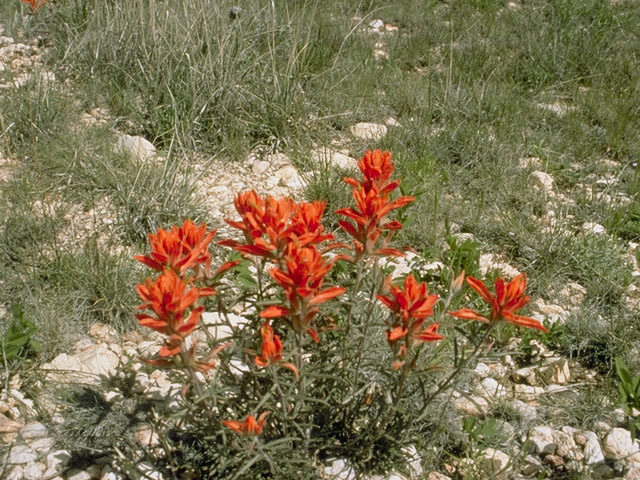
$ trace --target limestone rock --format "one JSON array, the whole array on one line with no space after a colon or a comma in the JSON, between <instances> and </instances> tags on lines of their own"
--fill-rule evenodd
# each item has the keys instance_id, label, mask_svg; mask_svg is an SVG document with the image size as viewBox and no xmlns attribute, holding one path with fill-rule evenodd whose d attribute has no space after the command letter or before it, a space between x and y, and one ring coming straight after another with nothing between
<instances>
[{"instance_id":1,"label":"limestone rock","mask_svg":"<svg viewBox=\"0 0 640 480\"><path fill-rule=\"evenodd\" d=\"M277 170L274 174L274 177L278 179L278 184L284 187L287 187L295 189L301 189L304 185L304 181L298 172L296 168L292 165L285 165Z\"/></svg>"},{"instance_id":2,"label":"limestone rock","mask_svg":"<svg viewBox=\"0 0 640 480\"><path fill-rule=\"evenodd\" d=\"M438 472L430 472L427 477L426 480L451 480L451 478L445 475Z\"/></svg>"},{"instance_id":3,"label":"limestone rock","mask_svg":"<svg viewBox=\"0 0 640 480\"><path fill-rule=\"evenodd\" d=\"M621 428L613 428L606 436L603 443L603 447L605 458L609 459L631 461L635 461L640 462L640 449L637 442L634 442L629 431Z\"/></svg>"},{"instance_id":4,"label":"limestone rock","mask_svg":"<svg viewBox=\"0 0 640 480\"><path fill-rule=\"evenodd\" d=\"M564 385L570 382L570 371L568 361L564 358L557 358L553 359L549 359L548 362L538 368L538 374L543 381L547 384L553 384Z\"/></svg>"},{"instance_id":5,"label":"limestone rock","mask_svg":"<svg viewBox=\"0 0 640 480\"><path fill-rule=\"evenodd\" d=\"M529 179L535 189L541 191L550 196L553 196L553 188L554 180L552 176L548 173L536 170L529 175Z\"/></svg>"},{"instance_id":6,"label":"limestone rock","mask_svg":"<svg viewBox=\"0 0 640 480\"><path fill-rule=\"evenodd\" d=\"M244 317L232 313L222 316L217 312L203 312L201 320L210 335L217 340L221 340L233 336L233 330L240 328L247 324L248 320Z\"/></svg>"},{"instance_id":7,"label":"limestone rock","mask_svg":"<svg viewBox=\"0 0 640 480\"><path fill-rule=\"evenodd\" d=\"M498 449L488 448L483 453L481 459L486 469L493 474L492 478L499 480L508 478L508 472L511 459L507 454Z\"/></svg>"},{"instance_id":8,"label":"limestone rock","mask_svg":"<svg viewBox=\"0 0 640 480\"><path fill-rule=\"evenodd\" d=\"M21 430L25 425L21 422L9 419L4 414L0 413L0 434L12 433Z\"/></svg>"},{"instance_id":9,"label":"limestone rock","mask_svg":"<svg viewBox=\"0 0 640 480\"><path fill-rule=\"evenodd\" d=\"M102 343L112 343L118 341L118 333L115 328L109 325L101 323L95 323L90 326L88 333L91 337L98 341Z\"/></svg>"},{"instance_id":10,"label":"limestone rock","mask_svg":"<svg viewBox=\"0 0 640 480\"><path fill-rule=\"evenodd\" d=\"M582 224L582 229L584 233L592 234L596 234L597 235L606 233L604 226L594 222L586 222Z\"/></svg>"},{"instance_id":11,"label":"limestone rock","mask_svg":"<svg viewBox=\"0 0 640 480\"><path fill-rule=\"evenodd\" d=\"M381 139L387 134L387 129L386 125L373 123L362 122L354 125L350 127L350 132L354 137L366 140L377 141Z\"/></svg>"},{"instance_id":12,"label":"limestone rock","mask_svg":"<svg viewBox=\"0 0 640 480\"><path fill-rule=\"evenodd\" d=\"M67 480L92 480L92 478L91 474L84 470L76 469L72 469L74 470L70 470L67 474Z\"/></svg>"},{"instance_id":13,"label":"limestone rock","mask_svg":"<svg viewBox=\"0 0 640 480\"><path fill-rule=\"evenodd\" d=\"M46 427L42 423L38 422L33 422L28 424L22 429L21 434L22 438L26 441L33 440L46 436L47 432Z\"/></svg>"},{"instance_id":14,"label":"limestone rock","mask_svg":"<svg viewBox=\"0 0 640 480\"><path fill-rule=\"evenodd\" d=\"M115 146L116 150L129 155L138 160L143 161L154 157L156 153L156 150L152 143L140 136L132 136L124 134L121 134L117 139Z\"/></svg>"},{"instance_id":15,"label":"limestone rock","mask_svg":"<svg viewBox=\"0 0 640 480\"><path fill-rule=\"evenodd\" d=\"M601 463L605 461L605 458L603 453L601 447L599 440L597 436L594 432L590 431L584 431L580 434L584 435L585 441L583 448L584 459L584 463L588 465Z\"/></svg>"},{"instance_id":16,"label":"limestone rock","mask_svg":"<svg viewBox=\"0 0 640 480\"><path fill-rule=\"evenodd\" d=\"M554 431L551 427L545 426L535 426L529 431L529 435L527 441L527 448L535 452L539 455L554 454L556 450L556 447L554 437Z\"/></svg>"},{"instance_id":17,"label":"limestone rock","mask_svg":"<svg viewBox=\"0 0 640 480\"><path fill-rule=\"evenodd\" d=\"M343 459L334 459L330 465L324 468L324 478L331 480L355 480L356 474L353 468Z\"/></svg>"},{"instance_id":18,"label":"limestone rock","mask_svg":"<svg viewBox=\"0 0 640 480\"><path fill-rule=\"evenodd\" d=\"M47 380L51 381L68 382L72 383L79 382L88 382L98 384L100 375L109 375L114 373L119 363L119 357L105 345L104 344L94 345L74 355L62 354L58 355L53 361L42 365L41 371Z\"/></svg>"},{"instance_id":19,"label":"limestone rock","mask_svg":"<svg viewBox=\"0 0 640 480\"><path fill-rule=\"evenodd\" d=\"M466 415L479 415L487 413L489 409L489 404L485 398L478 396L471 396L465 395L453 400L452 405L458 411Z\"/></svg>"},{"instance_id":20,"label":"limestone rock","mask_svg":"<svg viewBox=\"0 0 640 480\"><path fill-rule=\"evenodd\" d=\"M8 457L6 463L10 465L22 465L27 464L36 460L37 454L29 447L25 445L16 445L11 449Z\"/></svg>"},{"instance_id":21,"label":"limestone rock","mask_svg":"<svg viewBox=\"0 0 640 480\"><path fill-rule=\"evenodd\" d=\"M518 270L510 265L498 256L494 254L489 253L480 255L479 264L479 269L482 275L486 275L489 270L499 270L504 277L513 278L520 274Z\"/></svg>"}]
</instances>

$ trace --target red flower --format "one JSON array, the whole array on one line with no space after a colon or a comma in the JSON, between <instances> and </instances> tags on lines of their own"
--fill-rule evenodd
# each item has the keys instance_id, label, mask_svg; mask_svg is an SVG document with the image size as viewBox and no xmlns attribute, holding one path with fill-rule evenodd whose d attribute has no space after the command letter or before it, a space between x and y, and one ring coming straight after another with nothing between
<instances>
[{"instance_id":1,"label":"red flower","mask_svg":"<svg viewBox=\"0 0 640 480\"><path fill-rule=\"evenodd\" d=\"M427 285L423 283L418 284L411 273L405 279L402 287L389 285L391 296L380 295L376 297L387 307L397 315L387 333L390 344L406 336L418 342L440 340L445 338L436 333L439 324L431 324L423 329L425 319L434 314L433 307L438 299L437 295L428 295ZM386 283L390 284L391 276Z\"/></svg>"},{"instance_id":2,"label":"red flower","mask_svg":"<svg viewBox=\"0 0 640 480\"><path fill-rule=\"evenodd\" d=\"M337 210L336 213L350 218L354 223L344 220L339 221L340 227L353 237L356 251L356 260L365 254L382 255L397 255L402 256L402 252L387 247L394 231L401 228L402 224L396 220L384 222L386 217L391 211L402 207L416 199L410 196L402 196L393 201L390 196L391 192L398 187L400 181L389 181L394 169L390 153L376 150L372 152L367 151L358 164L365 179L360 181L349 177L343 180L354 188L352 193L356 206ZM381 241L382 245L378 245L383 232L387 231L386 237Z\"/></svg>"},{"instance_id":3,"label":"red flower","mask_svg":"<svg viewBox=\"0 0 640 480\"><path fill-rule=\"evenodd\" d=\"M186 311L191 308L197 299L204 296L212 295L216 292L209 288L187 288L185 281L180 278L174 270L166 269L156 280L147 279L144 284L137 284L137 291L139 295L145 302L137 308L142 309L146 308L152 310L156 316L145 314L137 314L136 317L141 325L151 328L168 336L165 346L160 350L159 355L163 357L172 356L180 353L183 339L195 329L204 307L193 308L187 318Z\"/></svg>"},{"instance_id":4,"label":"red flower","mask_svg":"<svg viewBox=\"0 0 640 480\"><path fill-rule=\"evenodd\" d=\"M34 13L38 11L46 2L46 0L21 0L22 2L23 3L27 4Z\"/></svg>"},{"instance_id":5,"label":"red flower","mask_svg":"<svg viewBox=\"0 0 640 480\"><path fill-rule=\"evenodd\" d=\"M170 232L159 228L158 233L149 235L149 241L151 245L151 252L149 256L137 256L133 257L153 269L161 271L168 267L179 273L183 273L195 264L205 264L205 274L209 274L211 258L208 249L209 244L216 234L215 230L208 233L206 225L197 226L192 221L187 219L181 227L173 226Z\"/></svg>"},{"instance_id":6,"label":"red flower","mask_svg":"<svg viewBox=\"0 0 640 480\"><path fill-rule=\"evenodd\" d=\"M496 296L492 295L484 283L480 280L473 277L467 277L466 280L470 287L474 289L487 303L491 308L489 319L474 310L467 308L462 309L449 313L454 317L479 321L489 323L497 322L501 319L516 325L533 328L546 332L549 332L541 323L532 318L515 314L515 312L529 303L530 297L524 294L526 287L526 275L520 274L506 284L503 278L496 278L495 285Z\"/></svg>"},{"instance_id":7,"label":"red flower","mask_svg":"<svg viewBox=\"0 0 640 480\"><path fill-rule=\"evenodd\" d=\"M302 202L298 203L289 198L276 199L269 196L264 199L260 197L253 191L237 194L234 202L238 213L242 217L240 221L224 220L233 227L242 230L245 238L245 243L229 240L223 241L219 244L231 247L243 253L260 256L273 259L278 258L285 252L287 243L295 241L302 245L316 244L334 237L330 234L325 234L321 221L326 202L315 201L311 203Z\"/></svg>"},{"instance_id":8,"label":"red flower","mask_svg":"<svg viewBox=\"0 0 640 480\"><path fill-rule=\"evenodd\" d=\"M270 412L266 411L259 416L257 420L251 415L247 416L245 420L241 422L236 420L222 420L223 425L231 429L235 432L242 435L259 435L263 428L266 418Z\"/></svg>"},{"instance_id":9,"label":"red flower","mask_svg":"<svg viewBox=\"0 0 640 480\"><path fill-rule=\"evenodd\" d=\"M269 272L272 277L283 289L287 298L288 306L270 306L259 315L264 318L288 317L297 333L303 329L318 342L318 337L316 331L308 327L318 310L315 306L338 296L345 292L345 287L330 287L322 290L324 278L335 262L336 258L327 262L314 246L301 247L294 242L287 244L287 252L283 260L283 268L274 267Z\"/></svg>"},{"instance_id":10,"label":"red flower","mask_svg":"<svg viewBox=\"0 0 640 480\"><path fill-rule=\"evenodd\" d=\"M281 341L278 335L274 333L273 329L268 322L265 322L259 330L263 340L261 348L261 354L256 356L254 359L254 363L258 366L265 367L278 364L291 370L298 377L298 370L293 364L281 361L283 357L283 350Z\"/></svg>"}]
</instances>

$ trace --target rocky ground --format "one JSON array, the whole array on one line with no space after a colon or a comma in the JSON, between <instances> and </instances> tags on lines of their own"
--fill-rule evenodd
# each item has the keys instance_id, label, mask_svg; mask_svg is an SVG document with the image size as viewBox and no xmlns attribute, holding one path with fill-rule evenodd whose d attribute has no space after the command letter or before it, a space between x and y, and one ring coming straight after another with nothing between
<instances>
[{"instance_id":1,"label":"rocky ground","mask_svg":"<svg viewBox=\"0 0 640 480\"><path fill-rule=\"evenodd\" d=\"M628 428L628 415L611 404L611 415L596 422L593 430L581 430L554 421L554 399L596 383L597 374L549 350L539 342L530 341L527 346L528 356L514 358L524 345L514 342L505 356L476 365L467 388L452 392L452 405L461 415L483 419L490 418L498 411L508 410L514 420L500 420L496 424L504 438L500 448L485 448L470 441L468 458L443 465L441 471L426 472L422 470L420 453L412 446L405 451L414 479L443 480L466 475L470 478L480 478L481 472L493 471L495 479L579 478L640 480L640 442L633 439ZM146 462L124 468L117 453L100 458L92 465L79 469L70 465L71 452L60 448L56 439L56 426L63 422L63 407L47 394L48 387L62 382L98 385L106 376L122 374L126 367L135 378L138 391L153 401L178 401L181 385L171 381L165 372L145 373L137 358L157 350L159 339L134 332L121 337L108 325L94 324L85 339L76 343L71 353L61 355L40 367L39 398L30 398L22 389L21 375L15 375L2 390L0 401L0 440L7 446L7 455L0 460L0 477L10 480L71 480L143 478L159 479L163 476ZM299 196L307 177L318 173L313 170L299 172L286 155L254 153L241 166L214 162L199 177L197 190L207 199L206 208L216 220L233 216L233 193L254 188L261 194ZM538 218L541 228L565 228L570 235L606 235L604 228L596 224L572 225L570 212L572 192L560 192L536 157L522 160L521 168L527 171L532 185L548 198L546 212ZM3 35L0 28L0 93L22 85L35 73L45 82L56 82L54 73L45 71L41 63L42 47L37 41L27 44ZM554 293L555 302L534 301L531 316L549 324L566 322L570 315L580 309L586 293L584 286L573 283ZM607 177L585 180L582 193L610 204L626 204L630 199L615 193L615 183L621 166L609 160ZM160 155L148 140L115 131L115 147L145 161L156 162ZM324 164L353 169L355 162L348 150L338 146L318 149L312 157L319 169ZM391 128L403 128L391 117L385 124L361 123L352 126L349 131L354 138L378 140ZM337 459L322 468L325 478L356 479L354 471L344 459ZM417 257L411 255L391 266L399 276L412 268L437 270L445 267L439 263L426 264ZM384 38L398 28L375 19L366 28L380 37L374 56L385 59ZM499 269L509 278L519 272L497 255L485 254L480 259L482 270ZM91 215L78 210L75 220L78 229L91 227L86 218L108 221L110 215L108 203ZM137 428L135 436L141 447L153 447L159 441L151 425L142 423ZM627 292L626 301L632 311L640 314L640 291L633 284ZM205 324L213 336L219 338L228 333L216 323L216 315L205 314ZM0 156L0 183L10 178L12 165L19 160ZM98 123L109 117L108 112L97 109L86 113L82 120L87 125ZM635 277L640 275L634 251L639 246L631 243L628 256ZM104 394L108 402L116 403L122 399L121 391L111 390ZM385 477L375 476L367 480L401 480L403 476L392 472ZM52 423L45 426L36 407L45 409ZM559 105L539 105L562 116L565 112ZM238 324L246 321L239 312L231 319ZM466 239L470 234L458 233L459 238ZM527 430L519 430L517 425L528 425Z\"/></svg>"}]
</instances>

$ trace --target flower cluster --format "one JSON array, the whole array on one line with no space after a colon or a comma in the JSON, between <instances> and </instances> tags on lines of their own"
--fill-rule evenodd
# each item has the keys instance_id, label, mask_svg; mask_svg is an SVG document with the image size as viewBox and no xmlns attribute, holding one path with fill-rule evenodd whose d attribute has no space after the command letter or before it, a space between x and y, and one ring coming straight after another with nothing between
<instances>
[{"instance_id":1,"label":"flower cluster","mask_svg":"<svg viewBox=\"0 0 640 480\"><path fill-rule=\"evenodd\" d=\"M200 362L195 359L195 342L188 351L185 347L185 340L196 328L205 307L195 305L199 299L217 293L210 287L193 287L194 279L200 274L200 267L204 266L205 275L209 276L211 258L207 248L215 235L215 231L207 233L206 225L197 226L190 220L186 220L182 226L173 228L169 231L160 229L157 233L148 235L152 251L146 256L136 256L135 259L160 272L156 279L147 278L144 283L137 285L137 293L144 302L138 308L153 312L136 314L139 324L152 329L166 336L165 343L153 359L146 359L145 362L158 366L176 366L187 362L199 370L205 371L215 365L213 361ZM214 278L233 266L238 262L227 262L217 269ZM191 268L196 275L189 278L186 273Z\"/></svg>"},{"instance_id":2,"label":"flower cluster","mask_svg":"<svg viewBox=\"0 0 640 480\"><path fill-rule=\"evenodd\" d=\"M395 168L391 158L391 153L375 150L365 152L364 156L357 162L364 179L359 181L353 178L348 177L343 180L352 187L352 195L356 205L355 208L350 207L337 210L336 213L347 217L353 221L339 220L340 227L352 237L354 242L355 255L352 259L355 263L364 256L373 255L404 255L399 250L387 247L395 231L403 227L397 220L389 221L385 219L391 211L401 208L416 199L410 196L402 196L394 200L391 199L391 194L400 184L399 180L390 180ZM382 238L384 232L388 233Z\"/></svg>"},{"instance_id":3,"label":"flower cluster","mask_svg":"<svg viewBox=\"0 0 640 480\"><path fill-rule=\"evenodd\" d=\"M321 222L326 203L317 201L297 203L288 198L278 199L269 196L263 198L253 191L237 194L234 202L237 212L242 217L240 221L225 220L229 225L243 231L245 242L226 240L219 244L229 246L242 253L267 258L276 264L268 273L284 291L286 302L282 305L272 305L261 312L260 317L265 319L282 318L298 333L305 332L318 342L319 336L316 328L311 326L318 311L317 305L336 297L346 290L342 287L332 287L324 288L324 279L340 255L328 261L318 248L320 243L333 239L333 235L324 232L324 228Z\"/></svg>"},{"instance_id":4,"label":"flower cluster","mask_svg":"<svg viewBox=\"0 0 640 480\"><path fill-rule=\"evenodd\" d=\"M476 320L485 323L494 323L502 319L510 323L517 325L537 329L547 333L548 331L540 322L532 318L520 315L514 313L529 303L530 297L524 294L526 287L526 275L520 274L507 284L502 277L495 280L495 286L496 296L492 295L484 283L480 280L473 277L467 277L466 280L469 286L477 292L487 303L492 308L488 318L474 310L467 308L460 309L450 313L452 316L463 319Z\"/></svg>"},{"instance_id":5,"label":"flower cluster","mask_svg":"<svg viewBox=\"0 0 640 480\"><path fill-rule=\"evenodd\" d=\"M402 367L410 349L413 345L427 341L437 341L445 338L436 332L440 323L434 323L424 326L426 319L434 314L433 307L439 298L436 294L429 295L426 284L417 282L411 273L405 279L402 287L391 284L391 278L387 279L388 288L390 295L378 295L377 298L394 313L387 331L387 338L396 356L394 364L394 370Z\"/></svg>"},{"instance_id":6,"label":"flower cluster","mask_svg":"<svg viewBox=\"0 0 640 480\"><path fill-rule=\"evenodd\" d=\"M47 3L46 0L21 0L23 4L27 4L33 13L36 13L41 7Z\"/></svg>"}]
</instances>

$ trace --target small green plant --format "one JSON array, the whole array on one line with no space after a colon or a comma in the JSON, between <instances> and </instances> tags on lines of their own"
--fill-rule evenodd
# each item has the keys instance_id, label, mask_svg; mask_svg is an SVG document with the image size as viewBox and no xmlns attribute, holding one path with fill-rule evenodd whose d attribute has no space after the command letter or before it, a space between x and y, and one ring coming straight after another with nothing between
<instances>
[{"instance_id":1,"label":"small green plant","mask_svg":"<svg viewBox=\"0 0 640 480\"><path fill-rule=\"evenodd\" d=\"M619 390L620 396L629 417L629 426L633 437L635 438L637 433L640 429L640 417L637 410L640 409L640 376L632 376L627 366L623 360L619 357L615 359L616 372L620 381Z\"/></svg>"},{"instance_id":2,"label":"small green plant","mask_svg":"<svg viewBox=\"0 0 640 480\"><path fill-rule=\"evenodd\" d=\"M39 353L41 349L40 343L33 338L37 330L36 325L25 317L23 308L17 304L12 307L13 321L2 336L2 348L0 352L0 356L5 364L25 359L29 355L33 353Z\"/></svg>"}]
</instances>

